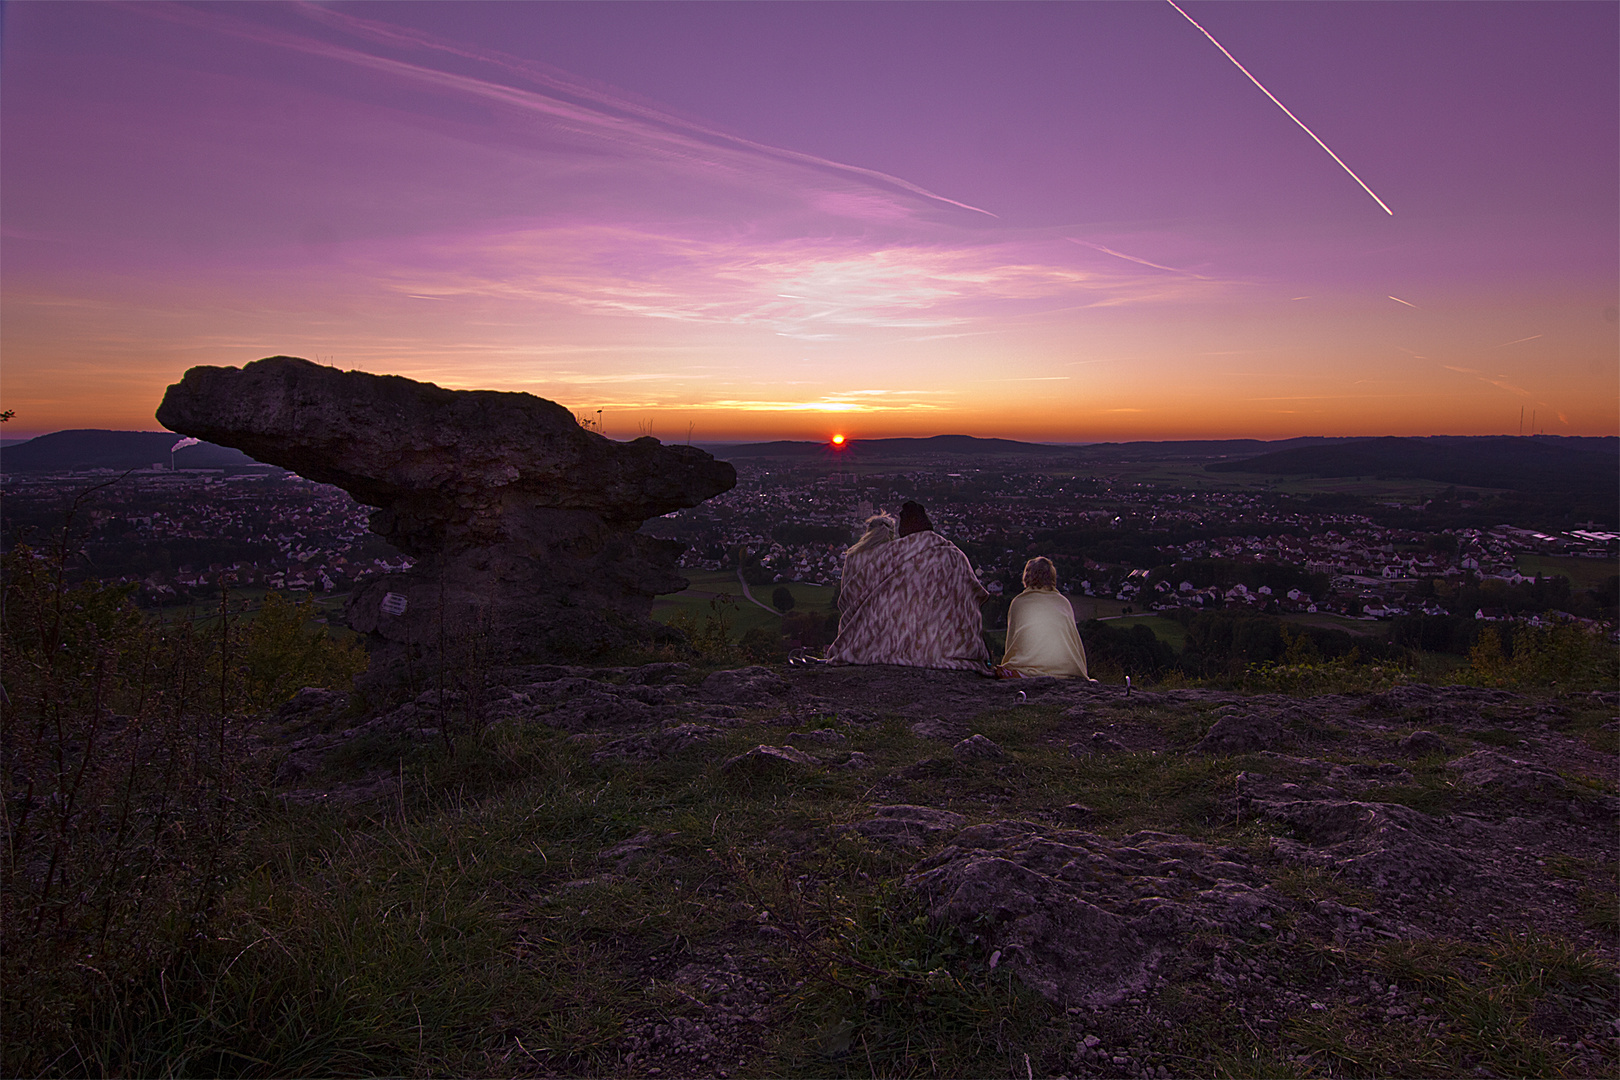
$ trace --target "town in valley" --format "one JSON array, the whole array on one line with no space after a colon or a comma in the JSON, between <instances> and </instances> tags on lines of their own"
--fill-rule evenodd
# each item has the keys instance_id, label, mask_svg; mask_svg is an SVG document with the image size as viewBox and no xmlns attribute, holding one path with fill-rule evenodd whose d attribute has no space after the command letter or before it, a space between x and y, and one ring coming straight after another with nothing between
<instances>
[{"instance_id":1,"label":"town in valley","mask_svg":"<svg viewBox=\"0 0 1620 1080\"><path fill-rule=\"evenodd\" d=\"M1573 520L1593 503L1540 501L1513 491L1416 478L1282 476L1208 468L1231 458L1219 444L1126 444L1085 455L1061 446L1013 453L938 452L921 439L883 453L795 444L710 448L738 468L736 488L696 507L649 521L643 530L687 544L680 566L693 583L689 599L728 595L747 610L736 631L770 622L770 611L824 612L822 629L789 644L819 646L833 630L842 556L869 517L913 499L925 505L937 529L965 551L992 598L984 605L987 632L1004 627L1007 601L1019 591L1022 566L1034 554L1052 557L1079 620L1145 625L1177 646L1186 643L1170 623L1200 613L1265 616L1354 637L1457 651L1489 622L1574 623L1614 632L1620 531L1598 509L1593 520ZM404 569L411 561L367 529L368 510L339 489L249 461L213 468L187 467L180 461L122 470L101 468L7 473L4 482L4 543L71 552L72 573L128 584L140 605L155 610L216 605L222 592L308 594L336 621L343 596L365 577ZM654 608L660 618L701 609L674 596Z\"/></svg>"}]
</instances>

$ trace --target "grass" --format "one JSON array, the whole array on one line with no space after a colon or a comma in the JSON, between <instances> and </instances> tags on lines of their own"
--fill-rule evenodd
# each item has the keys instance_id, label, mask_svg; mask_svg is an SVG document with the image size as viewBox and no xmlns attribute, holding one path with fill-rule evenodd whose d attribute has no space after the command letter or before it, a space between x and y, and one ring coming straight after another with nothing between
<instances>
[{"instance_id":1,"label":"grass","mask_svg":"<svg viewBox=\"0 0 1620 1080\"><path fill-rule=\"evenodd\" d=\"M1368 637L1388 637L1391 624L1387 622L1366 621L1324 612L1288 614L1280 617L1287 622L1327 629L1343 630L1353 636Z\"/></svg>"},{"instance_id":2,"label":"grass","mask_svg":"<svg viewBox=\"0 0 1620 1080\"><path fill-rule=\"evenodd\" d=\"M1527 576L1566 577L1574 589L1601 588L1618 570L1613 560L1520 554L1516 561L1519 572Z\"/></svg>"},{"instance_id":3,"label":"grass","mask_svg":"<svg viewBox=\"0 0 1620 1080\"><path fill-rule=\"evenodd\" d=\"M1128 629L1136 625L1145 625L1162 641L1168 644L1178 652L1184 651L1186 642L1186 629L1177 621L1156 615L1132 615L1113 620L1120 629Z\"/></svg>"},{"instance_id":4,"label":"grass","mask_svg":"<svg viewBox=\"0 0 1620 1080\"><path fill-rule=\"evenodd\" d=\"M959 811L973 820L1041 816L1076 800L1094 810L1086 828L1116 837L1146 828L1181 833L1267 857L1266 829L1233 813L1241 771L1293 778L1286 761L1144 752L1070 756L1073 727L1039 704L984 712L971 725L1004 748L1003 758L960 762L892 716L864 726L828 721L873 762L867 770L731 778L719 763L759 743L783 743L792 727L761 720L665 761L592 763L592 744L537 725L498 724L463 740L456 755L370 743L327 765L332 778L389 765L402 783L384 798L354 807L257 805L206 936L117 988L64 988L61 999L89 1004L26 1045L6 1025L5 1072L147 1075L638 1075L658 1057L666 1073L807 1076L1075 1075L1077 1047L1088 1032L1181 1075L1468 1075L1481 1064L1501 1075L1556 1075L1569 1059L1536 1024L1581 1024L1612 996L1612 969L1555 940L1396 943L1355 952L1325 941L1199 939L1189 953L1269 959L1304 993L1374 972L1432 996L1450 1028L1433 1040L1335 998L1324 1011L1280 1014L1270 1026L1236 1009L1227 989L1190 968L1142 1010L1066 1013L987 964L982 949L932 922L899 880L919 857L848 830L878 802L914 802ZM1317 869L1275 867L1275 888L1288 897L1376 907L1376 894ZM655 1041L660 1025L703 1024L720 1032L737 996L768 1019L684 1056ZM1210 715L1166 706L1132 713L1182 749L1202 735ZM1424 807L1440 771L1416 762L1411 788L1382 793ZM1568 877L1602 867L1554 867Z\"/></svg>"},{"instance_id":5,"label":"grass","mask_svg":"<svg viewBox=\"0 0 1620 1080\"><path fill-rule=\"evenodd\" d=\"M658 597L653 604L652 618L668 624L683 615L702 623L714 613L710 603L719 597L729 597L731 602L728 613L729 635L733 642L739 641L750 630L756 628L780 630L781 616L750 602L744 597L741 583L734 571L683 571L691 585L682 592ZM789 582L785 584L796 599L793 611L824 612L830 608L834 590L829 586ZM778 585L750 587L755 600L768 606Z\"/></svg>"},{"instance_id":6,"label":"grass","mask_svg":"<svg viewBox=\"0 0 1620 1080\"><path fill-rule=\"evenodd\" d=\"M1075 593L1068 596L1077 621L1082 624L1089 619L1112 619L1121 617L1128 606L1136 611L1139 605L1117 600L1111 597L1093 597Z\"/></svg>"},{"instance_id":7,"label":"grass","mask_svg":"<svg viewBox=\"0 0 1620 1080\"><path fill-rule=\"evenodd\" d=\"M1346 1004L1298 1019L1288 1033L1332 1066L1332 1072L1353 1075L1455 1076L1460 1075L1553 1076L1582 1074L1582 1068L1571 1046L1554 1037L1567 1035L1568 1043L1612 1017L1618 989L1613 966L1562 941L1529 935L1504 935L1490 942L1472 943L1439 940L1390 942L1354 958L1399 987L1420 991L1428 1004L1419 1007L1427 1022L1373 1020L1378 1008Z\"/></svg>"},{"instance_id":8,"label":"grass","mask_svg":"<svg viewBox=\"0 0 1620 1080\"><path fill-rule=\"evenodd\" d=\"M231 611L234 618L238 612L252 613L258 610L268 593L275 592L287 600L295 602L312 601L319 616L328 620L332 634L352 637L353 632L347 629L336 616L341 615L349 595L348 591L330 593L302 590L281 589L275 590L260 586L241 588L233 586L230 590ZM192 599L182 604L167 605L149 610L148 615L169 621L194 620L200 627L212 625L219 617L219 599L217 592L209 599Z\"/></svg>"}]
</instances>

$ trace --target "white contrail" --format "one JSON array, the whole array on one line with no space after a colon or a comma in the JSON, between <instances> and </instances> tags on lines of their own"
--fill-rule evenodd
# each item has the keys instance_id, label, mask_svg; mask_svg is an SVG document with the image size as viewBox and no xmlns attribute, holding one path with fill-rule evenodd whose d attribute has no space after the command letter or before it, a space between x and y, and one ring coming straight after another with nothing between
<instances>
[{"instance_id":1,"label":"white contrail","mask_svg":"<svg viewBox=\"0 0 1620 1080\"><path fill-rule=\"evenodd\" d=\"M1500 348L1525 342L1542 337L1544 335L1538 334L1508 342L1500 344L1492 348Z\"/></svg>"},{"instance_id":2,"label":"white contrail","mask_svg":"<svg viewBox=\"0 0 1620 1080\"><path fill-rule=\"evenodd\" d=\"M1416 305L1392 295L1386 297L1396 302L1416 309L1418 305Z\"/></svg>"},{"instance_id":3,"label":"white contrail","mask_svg":"<svg viewBox=\"0 0 1620 1080\"><path fill-rule=\"evenodd\" d=\"M1195 277L1203 277L1186 271L1156 263L1120 252L1096 243L1071 237L1064 238L1079 245L1086 246L1115 257L1142 265L1175 273L1186 274Z\"/></svg>"},{"instance_id":4,"label":"white contrail","mask_svg":"<svg viewBox=\"0 0 1620 1080\"><path fill-rule=\"evenodd\" d=\"M1203 27L1172 0L1166 1L1207 38L1274 103L1332 157L1335 162L1363 188L1388 215L1393 216L1393 212L1347 164L1279 100Z\"/></svg>"}]
</instances>

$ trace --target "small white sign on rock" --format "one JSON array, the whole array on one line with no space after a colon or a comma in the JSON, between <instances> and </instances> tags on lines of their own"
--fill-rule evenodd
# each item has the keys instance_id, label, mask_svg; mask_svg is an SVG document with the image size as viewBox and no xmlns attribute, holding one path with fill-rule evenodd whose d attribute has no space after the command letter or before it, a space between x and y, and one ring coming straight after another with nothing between
<instances>
[{"instance_id":1,"label":"small white sign on rock","mask_svg":"<svg viewBox=\"0 0 1620 1080\"><path fill-rule=\"evenodd\" d=\"M383 613L393 616L399 616L404 614L408 606L408 598L404 595L388 592L381 601L381 609Z\"/></svg>"}]
</instances>

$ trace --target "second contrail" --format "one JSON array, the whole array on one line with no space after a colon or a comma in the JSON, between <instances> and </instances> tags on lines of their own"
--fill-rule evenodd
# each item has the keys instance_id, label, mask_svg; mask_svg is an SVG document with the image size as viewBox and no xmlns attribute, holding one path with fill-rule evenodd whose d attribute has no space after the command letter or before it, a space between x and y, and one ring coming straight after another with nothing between
<instances>
[{"instance_id":1,"label":"second contrail","mask_svg":"<svg viewBox=\"0 0 1620 1080\"><path fill-rule=\"evenodd\" d=\"M1203 27L1189 15L1173 0L1166 1L1207 38L1258 88L1323 149L1389 215L1393 217L1393 212L1347 164L1279 100Z\"/></svg>"}]
</instances>

